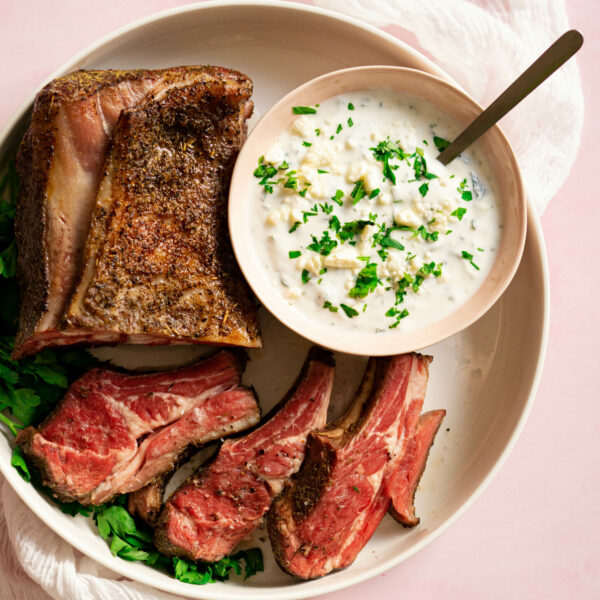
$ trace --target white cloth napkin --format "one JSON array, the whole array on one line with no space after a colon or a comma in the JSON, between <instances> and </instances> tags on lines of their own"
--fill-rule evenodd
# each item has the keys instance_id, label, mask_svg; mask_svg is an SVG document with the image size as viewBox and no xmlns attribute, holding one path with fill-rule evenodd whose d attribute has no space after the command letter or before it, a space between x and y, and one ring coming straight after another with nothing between
<instances>
[{"instance_id":1,"label":"white cloth napkin","mask_svg":"<svg viewBox=\"0 0 600 600\"><path fill-rule=\"evenodd\" d=\"M569 29L563 0L505 0L493 3L462 0L428 0L422 3L411 0L316 0L316 6L337 10L378 26L395 24L413 32L424 49L474 98L485 106L519 74L559 35ZM172 596L124 579L79 553L55 534L25 506L0 476L3 504L0 508L0 571L2 578L0 597L12 600L167 600ZM568 175L579 145L583 116L583 98L576 64L572 60L503 120L501 124L518 156L530 198L540 214Z\"/></svg>"}]
</instances>

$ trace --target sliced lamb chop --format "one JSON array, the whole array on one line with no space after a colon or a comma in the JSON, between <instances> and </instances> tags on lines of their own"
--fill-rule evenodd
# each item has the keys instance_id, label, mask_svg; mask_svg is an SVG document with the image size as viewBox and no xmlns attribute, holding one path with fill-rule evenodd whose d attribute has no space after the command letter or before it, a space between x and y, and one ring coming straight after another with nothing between
<instances>
[{"instance_id":1,"label":"sliced lamb chop","mask_svg":"<svg viewBox=\"0 0 600 600\"><path fill-rule=\"evenodd\" d=\"M214 94L214 107L204 105L206 132L188 130L186 141L199 134L195 149L186 153L185 148L165 145L164 152L173 157L172 176L178 163L182 170L191 161L197 161L199 172L207 173L205 189L194 214L183 220L185 232L196 230L213 235L213 227L203 231L197 213L216 213L225 222L221 190L245 132L244 120L251 112L252 104L249 100L252 84L245 75L218 67L176 67L160 70L78 71L51 81L36 97L30 126L20 147L16 163L21 183L16 220L16 234L18 249L18 270L21 305L14 357L20 358L46 347L82 342L97 343L123 342L128 339L127 332L106 326L106 314L111 304L104 304L105 320L84 329L67 326L63 318L68 301L80 277L84 259L84 249L113 131L122 111L152 98L180 96L193 87L205 89L208 95L226 88L226 95ZM151 160L153 152L160 163L159 136L148 146L149 130L127 131L124 143L131 144L131 160L138 158L149 171L155 166L154 180L159 179L162 166ZM188 124L196 119L198 106L190 95L188 103L170 108L174 136L183 138ZM239 321L229 321L229 328L235 332L237 327L256 336L252 345L260 345L255 312L253 307L248 314L230 311ZM199 149L216 130L210 120L229 110L236 111L239 117L228 115L221 123L231 129L207 145L216 155L204 156ZM133 163L124 169L138 187L152 178L144 171L145 177ZM164 203L164 214L176 212L177 194L165 199L170 190L164 190L159 203ZM241 279L237 267L222 260L223 275ZM130 224L125 217L120 229L114 229L113 236L131 236ZM112 286L109 299L118 295L120 287L115 278L101 283ZM167 343L182 335L162 329L161 342ZM150 241L137 226L136 233L142 251ZM242 293L241 305L247 309L251 302ZM122 182L116 174L114 194L123 193L116 183ZM181 258L174 258L173 269L181 268ZM144 143L148 154L140 158L139 149ZM232 156L225 156L218 150L225 145ZM182 187L189 187L190 179L181 178ZM220 248L217 240L208 241L212 248ZM115 159L108 165L113 175ZM219 219L211 214L210 224ZM190 286L190 303L195 292ZM210 198L214 199L212 208L207 204ZM152 230L159 235L156 222Z\"/></svg>"},{"instance_id":2,"label":"sliced lamb chop","mask_svg":"<svg viewBox=\"0 0 600 600\"><path fill-rule=\"evenodd\" d=\"M409 442L398 467L391 470L391 474L386 479L386 490L392 501L389 510L390 514L405 527L415 527L421 520L415 515L414 500L416 490L426 465L430 450L446 412L445 410L434 410L421 415L418 422L414 436Z\"/></svg>"},{"instance_id":3,"label":"sliced lamb chop","mask_svg":"<svg viewBox=\"0 0 600 600\"><path fill-rule=\"evenodd\" d=\"M75 330L110 333L131 343L151 344L195 343L258 347L262 346L255 301L236 263L230 243L227 222L227 198L230 174L246 133L245 121L251 106L252 82L243 74L215 69L200 80L168 90L132 109L123 111L115 129L98 194L86 245L82 276L65 313L66 323Z\"/></svg>"},{"instance_id":4,"label":"sliced lamb chop","mask_svg":"<svg viewBox=\"0 0 600 600\"><path fill-rule=\"evenodd\" d=\"M411 440L423 402L428 376L428 365L431 359L417 354L371 359L356 398L348 413L336 423L321 431L310 433L307 443L306 457L299 472L275 500L268 515L268 530L277 562L288 573L306 579L322 576L333 570L350 565L371 536L388 509L390 500L383 483L387 469L404 451L407 440Z\"/></svg>"},{"instance_id":5,"label":"sliced lamb chop","mask_svg":"<svg viewBox=\"0 0 600 600\"><path fill-rule=\"evenodd\" d=\"M160 552L193 560L215 561L228 554L259 525L270 505L274 495L279 492L290 476L298 470L303 459L306 437L310 430L324 425L333 382L334 370L333 360L328 352L312 349L295 384L261 427L239 439L225 441L214 461L194 474L180 486L166 504L160 517L155 534L155 542Z\"/></svg>"},{"instance_id":6,"label":"sliced lamb chop","mask_svg":"<svg viewBox=\"0 0 600 600\"><path fill-rule=\"evenodd\" d=\"M40 426L27 428L18 434L17 441L29 462L39 469L43 483L51 489L56 497L66 502L76 500L84 504L100 504L119 494L138 489L165 471L169 471L189 444L199 445L247 428L258 422L260 413L253 391L238 386L244 363L231 352L223 351L210 358L191 366L174 371L145 375L128 375L104 369L93 369L73 383L63 400Z\"/></svg>"}]
</instances>

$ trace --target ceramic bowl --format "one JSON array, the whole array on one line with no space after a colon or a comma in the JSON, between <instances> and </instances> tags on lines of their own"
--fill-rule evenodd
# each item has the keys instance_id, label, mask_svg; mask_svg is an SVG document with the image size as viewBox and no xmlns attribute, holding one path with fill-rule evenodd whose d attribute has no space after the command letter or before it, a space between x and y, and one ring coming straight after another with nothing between
<instances>
[{"instance_id":1,"label":"ceramic bowl","mask_svg":"<svg viewBox=\"0 0 600 600\"><path fill-rule=\"evenodd\" d=\"M315 105L331 97L354 91L373 89L391 89L425 99L460 124L466 127L483 109L461 90L446 81L421 71L399 67L379 66L364 66L336 71L316 78L295 89L280 100L263 116L245 142L234 169L229 196L229 227L234 250L242 271L259 300L275 317L292 330L319 345L342 352L364 355L388 355L417 350L438 342L464 329L483 315L498 299L513 278L521 258L525 240L527 213L525 194L517 161L506 138L496 125L476 142L490 163L497 185L503 212L503 232L495 260L489 273L477 290L453 312L433 323L409 332L398 329L384 334L329 327L298 310L287 301L273 283L255 248L255 235L251 229L251 211L255 210L253 203L248 201L255 193L257 183L253 173L258 160L297 117L292 112L292 106Z\"/></svg>"}]
</instances>

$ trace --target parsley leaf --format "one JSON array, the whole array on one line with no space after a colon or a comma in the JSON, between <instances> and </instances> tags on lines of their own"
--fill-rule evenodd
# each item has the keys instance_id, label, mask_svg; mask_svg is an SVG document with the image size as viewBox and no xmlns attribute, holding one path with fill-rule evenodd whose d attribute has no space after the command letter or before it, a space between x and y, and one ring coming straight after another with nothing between
<instances>
[{"instance_id":1,"label":"parsley leaf","mask_svg":"<svg viewBox=\"0 0 600 600\"><path fill-rule=\"evenodd\" d=\"M306 211L302 211L303 221L303 223L307 223L309 217L318 215L318 211L317 204L315 204L310 210Z\"/></svg>"},{"instance_id":2,"label":"parsley leaf","mask_svg":"<svg viewBox=\"0 0 600 600\"><path fill-rule=\"evenodd\" d=\"M11 465L16 468L19 473L23 479L27 482L31 481L31 476L23 454L21 448L17 446L14 448L11 459Z\"/></svg>"},{"instance_id":3,"label":"parsley leaf","mask_svg":"<svg viewBox=\"0 0 600 600\"><path fill-rule=\"evenodd\" d=\"M361 179L355 182L354 187L350 195L353 200L353 205L357 204L367 193L364 187L364 183Z\"/></svg>"},{"instance_id":4,"label":"parsley leaf","mask_svg":"<svg viewBox=\"0 0 600 600\"><path fill-rule=\"evenodd\" d=\"M292 259L297 258L302 255L300 251L289 251L289 258Z\"/></svg>"},{"instance_id":5,"label":"parsley leaf","mask_svg":"<svg viewBox=\"0 0 600 600\"><path fill-rule=\"evenodd\" d=\"M467 211L467 209L461 207L454 210L451 214L451 216L453 216L457 217L460 222Z\"/></svg>"},{"instance_id":6,"label":"parsley leaf","mask_svg":"<svg viewBox=\"0 0 600 600\"><path fill-rule=\"evenodd\" d=\"M343 202L342 200L345 194L344 193L341 189L338 189L335 194L335 195L331 197L331 200L335 202L340 206L343 206Z\"/></svg>"},{"instance_id":7,"label":"parsley leaf","mask_svg":"<svg viewBox=\"0 0 600 600\"><path fill-rule=\"evenodd\" d=\"M393 323L389 325L389 328L396 328L400 323L402 319L408 317L409 313L407 309L400 310L392 306L385 314L386 316L391 317L397 319Z\"/></svg>"},{"instance_id":8,"label":"parsley leaf","mask_svg":"<svg viewBox=\"0 0 600 600\"><path fill-rule=\"evenodd\" d=\"M359 233L368 225L374 225L375 223L370 220L354 220L356 221L346 222L337 233L338 237L343 243L348 240L351 240Z\"/></svg>"},{"instance_id":9,"label":"parsley leaf","mask_svg":"<svg viewBox=\"0 0 600 600\"><path fill-rule=\"evenodd\" d=\"M441 152L450 145L450 141L438 136L434 136L433 139L435 145L439 152Z\"/></svg>"},{"instance_id":10,"label":"parsley leaf","mask_svg":"<svg viewBox=\"0 0 600 600\"><path fill-rule=\"evenodd\" d=\"M406 156L399 145L399 143L392 142L389 137L385 140L378 143L376 147L372 147L370 148L376 160L384 163L383 170L383 175L395 185L396 183L396 177L393 169L389 162L393 157L403 160Z\"/></svg>"},{"instance_id":11,"label":"parsley leaf","mask_svg":"<svg viewBox=\"0 0 600 600\"><path fill-rule=\"evenodd\" d=\"M480 270L480 267L476 265L473 261L473 256L472 254L468 252L463 250L461 254L462 254L462 258L469 261L470 263L475 269Z\"/></svg>"},{"instance_id":12,"label":"parsley leaf","mask_svg":"<svg viewBox=\"0 0 600 600\"><path fill-rule=\"evenodd\" d=\"M328 231L324 231L320 240L318 240L313 234L312 238L313 242L307 246L307 249L311 250L325 256L329 255L334 248L338 245L337 241L330 238Z\"/></svg>"},{"instance_id":13,"label":"parsley leaf","mask_svg":"<svg viewBox=\"0 0 600 600\"><path fill-rule=\"evenodd\" d=\"M334 306L330 301L325 301L323 305L323 308L335 313L338 312L338 307Z\"/></svg>"},{"instance_id":14,"label":"parsley leaf","mask_svg":"<svg viewBox=\"0 0 600 600\"><path fill-rule=\"evenodd\" d=\"M293 106L292 109L293 114L299 114L297 115L308 114L316 114L317 112L318 111L314 108L305 106Z\"/></svg>"},{"instance_id":15,"label":"parsley leaf","mask_svg":"<svg viewBox=\"0 0 600 600\"><path fill-rule=\"evenodd\" d=\"M358 315L358 311L347 305L342 303L340 306L343 310L347 317L352 318Z\"/></svg>"},{"instance_id":16,"label":"parsley leaf","mask_svg":"<svg viewBox=\"0 0 600 600\"><path fill-rule=\"evenodd\" d=\"M420 235L423 240L428 241L437 241L439 236L439 231L428 232L425 227L422 225L416 230L415 235Z\"/></svg>"},{"instance_id":17,"label":"parsley leaf","mask_svg":"<svg viewBox=\"0 0 600 600\"><path fill-rule=\"evenodd\" d=\"M354 287L349 292L350 297L355 298L365 298L369 293L374 292L380 282L379 278L377 276L377 267L376 263L368 263L358 274Z\"/></svg>"},{"instance_id":18,"label":"parsley leaf","mask_svg":"<svg viewBox=\"0 0 600 600\"><path fill-rule=\"evenodd\" d=\"M309 270L303 269L301 275L301 279L303 284L309 283L307 282L310 281L311 277L308 271Z\"/></svg>"},{"instance_id":19,"label":"parsley leaf","mask_svg":"<svg viewBox=\"0 0 600 600\"><path fill-rule=\"evenodd\" d=\"M387 248L385 247L393 248L399 250L404 250L405 248L400 242L396 240L391 237L391 231L387 231L385 235L380 240L379 238L379 243L382 247ZM391 227L390 230L394 230Z\"/></svg>"}]
</instances>

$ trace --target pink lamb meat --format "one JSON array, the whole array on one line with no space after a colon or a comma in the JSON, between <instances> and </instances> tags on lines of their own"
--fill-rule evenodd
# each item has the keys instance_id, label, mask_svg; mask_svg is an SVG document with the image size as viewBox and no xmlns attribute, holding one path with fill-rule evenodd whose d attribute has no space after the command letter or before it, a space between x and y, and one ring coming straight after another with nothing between
<instances>
[{"instance_id":1,"label":"pink lamb meat","mask_svg":"<svg viewBox=\"0 0 600 600\"><path fill-rule=\"evenodd\" d=\"M256 430L240 439L225 441L213 463L192 475L169 499L159 519L155 535L155 543L161 552L194 560L215 561L228 554L255 530L270 507L272 499L281 489L290 476L298 470L304 457L305 442L309 431L324 425L333 384L334 368L332 358L326 352L312 350L297 381L269 420Z\"/></svg>"}]
</instances>

